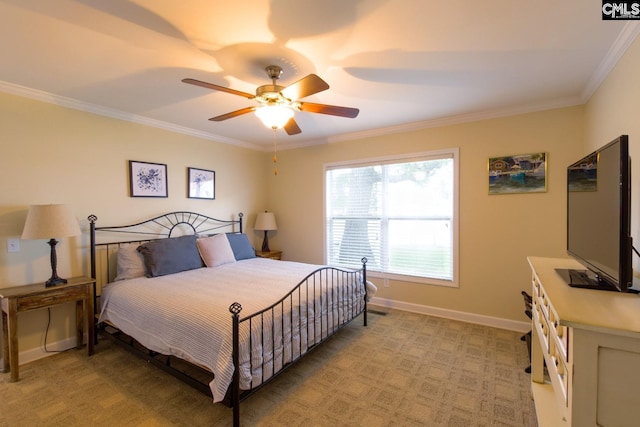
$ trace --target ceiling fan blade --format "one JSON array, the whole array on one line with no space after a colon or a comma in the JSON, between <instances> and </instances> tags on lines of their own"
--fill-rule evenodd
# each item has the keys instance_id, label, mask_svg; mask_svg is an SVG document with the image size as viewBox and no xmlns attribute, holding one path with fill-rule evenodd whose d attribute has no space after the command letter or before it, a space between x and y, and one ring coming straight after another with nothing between
<instances>
[{"instance_id":1,"label":"ceiling fan blade","mask_svg":"<svg viewBox=\"0 0 640 427\"><path fill-rule=\"evenodd\" d=\"M286 97L291 100L297 100L325 90L329 88L329 86L325 81L315 74L311 74L288 86L280 92Z\"/></svg>"},{"instance_id":2,"label":"ceiling fan blade","mask_svg":"<svg viewBox=\"0 0 640 427\"><path fill-rule=\"evenodd\" d=\"M255 95L225 87L189 78L184 78L182 82L202 87L209 89L214 90L225 92L251 99L255 98Z\"/></svg>"},{"instance_id":3,"label":"ceiling fan blade","mask_svg":"<svg viewBox=\"0 0 640 427\"><path fill-rule=\"evenodd\" d=\"M294 118L293 117L285 124L284 129L288 135L293 135L301 133L301 130Z\"/></svg>"},{"instance_id":4,"label":"ceiling fan blade","mask_svg":"<svg viewBox=\"0 0 640 427\"><path fill-rule=\"evenodd\" d=\"M256 107L254 106L252 107L246 107L242 109L231 112L214 117L213 117L208 120L215 121L222 121L242 115L248 113L255 111Z\"/></svg>"},{"instance_id":5,"label":"ceiling fan blade","mask_svg":"<svg viewBox=\"0 0 640 427\"><path fill-rule=\"evenodd\" d=\"M357 117L359 113L359 109L355 108L336 106L304 102L305 103L300 103L299 107L300 111L316 113L338 116L342 117L353 118Z\"/></svg>"}]
</instances>

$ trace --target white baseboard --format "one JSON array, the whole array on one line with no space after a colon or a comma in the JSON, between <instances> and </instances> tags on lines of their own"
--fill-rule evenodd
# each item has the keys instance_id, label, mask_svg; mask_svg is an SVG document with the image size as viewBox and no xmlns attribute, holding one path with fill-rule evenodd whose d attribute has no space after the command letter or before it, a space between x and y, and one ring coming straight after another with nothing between
<instances>
[{"instance_id":1,"label":"white baseboard","mask_svg":"<svg viewBox=\"0 0 640 427\"><path fill-rule=\"evenodd\" d=\"M47 357L59 352L74 348L76 347L77 337L73 336L57 342L47 343L47 351L42 347L27 350L19 353L19 365L27 363Z\"/></svg>"},{"instance_id":2,"label":"white baseboard","mask_svg":"<svg viewBox=\"0 0 640 427\"><path fill-rule=\"evenodd\" d=\"M19 360L19 365L21 365L53 355L57 352L68 350L76 347L77 340L75 336L73 336L57 342L47 343L47 352L41 347L20 351L18 356Z\"/></svg>"},{"instance_id":3,"label":"white baseboard","mask_svg":"<svg viewBox=\"0 0 640 427\"><path fill-rule=\"evenodd\" d=\"M452 310L435 307L427 306L381 298L373 297L368 305L400 310L439 317L503 329L525 333L531 330L531 322L518 321Z\"/></svg>"}]
</instances>

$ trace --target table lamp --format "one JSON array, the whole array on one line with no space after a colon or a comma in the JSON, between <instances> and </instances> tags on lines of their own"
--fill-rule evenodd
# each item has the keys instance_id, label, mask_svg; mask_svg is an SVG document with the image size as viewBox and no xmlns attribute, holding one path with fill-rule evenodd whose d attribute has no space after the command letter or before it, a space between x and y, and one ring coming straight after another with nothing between
<instances>
[{"instance_id":1,"label":"table lamp","mask_svg":"<svg viewBox=\"0 0 640 427\"><path fill-rule=\"evenodd\" d=\"M55 246L59 242L53 237L65 237L77 235L81 233L77 220L66 205L56 204L51 204L47 205L30 205L27 216L21 239L28 240L49 239L48 243L51 249L50 258L51 262L52 276L45 284L46 288L60 284L67 283L66 279L58 277L57 272L57 259Z\"/></svg>"},{"instance_id":2,"label":"table lamp","mask_svg":"<svg viewBox=\"0 0 640 427\"><path fill-rule=\"evenodd\" d=\"M255 230L264 231L264 237L262 247L262 252L270 252L267 232L273 230L277 230L277 226L275 217L274 213L269 212L265 211L264 213L258 213L254 227Z\"/></svg>"}]
</instances>

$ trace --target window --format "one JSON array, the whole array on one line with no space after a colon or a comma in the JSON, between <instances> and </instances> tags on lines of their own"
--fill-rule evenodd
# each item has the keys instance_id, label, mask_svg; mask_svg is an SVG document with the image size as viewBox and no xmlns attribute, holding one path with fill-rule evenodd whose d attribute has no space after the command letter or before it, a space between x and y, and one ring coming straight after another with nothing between
<instances>
[{"instance_id":1,"label":"window","mask_svg":"<svg viewBox=\"0 0 640 427\"><path fill-rule=\"evenodd\" d=\"M368 257L367 269L375 276L430 283L448 286L457 286L457 203L458 149L415 154L408 157L363 160L356 162L325 165L325 180L326 260L328 264L358 268L361 264L361 257Z\"/></svg>"}]
</instances>

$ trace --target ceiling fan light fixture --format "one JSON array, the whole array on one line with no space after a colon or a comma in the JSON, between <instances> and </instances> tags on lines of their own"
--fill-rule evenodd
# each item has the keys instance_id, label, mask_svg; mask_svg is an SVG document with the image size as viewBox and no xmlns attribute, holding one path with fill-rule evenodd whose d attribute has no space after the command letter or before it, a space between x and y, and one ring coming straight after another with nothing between
<instances>
[{"instance_id":1,"label":"ceiling fan light fixture","mask_svg":"<svg viewBox=\"0 0 640 427\"><path fill-rule=\"evenodd\" d=\"M275 130L282 127L288 135L296 135L302 132L300 128L293 117L295 111L325 114L340 117L355 118L360 111L356 108L344 107L298 101L301 99L329 89L329 85L317 75L310 74L286 87L276 84L282 73L282 67L275 65L266 66L267 75L272 79L272 83L257 87L255 95L226 87L186 77L182 82L239 96L256 102L257 106L247 107L210 118L211 121L219 122L253 112L257 115L266 127Z\"/></svg>"},{"instance_id":2,"label":"ceiling fan light fixture","mask_svg":"<svg viewBox=\"0 0 640 427\"><path fill-rule=\"evenodd\" d=\"M271 129L283 128L294 115L294 111L289 107L282 105L265 105L256 109L255 113L265 126Z\"/></svg>"}]
</instances>

